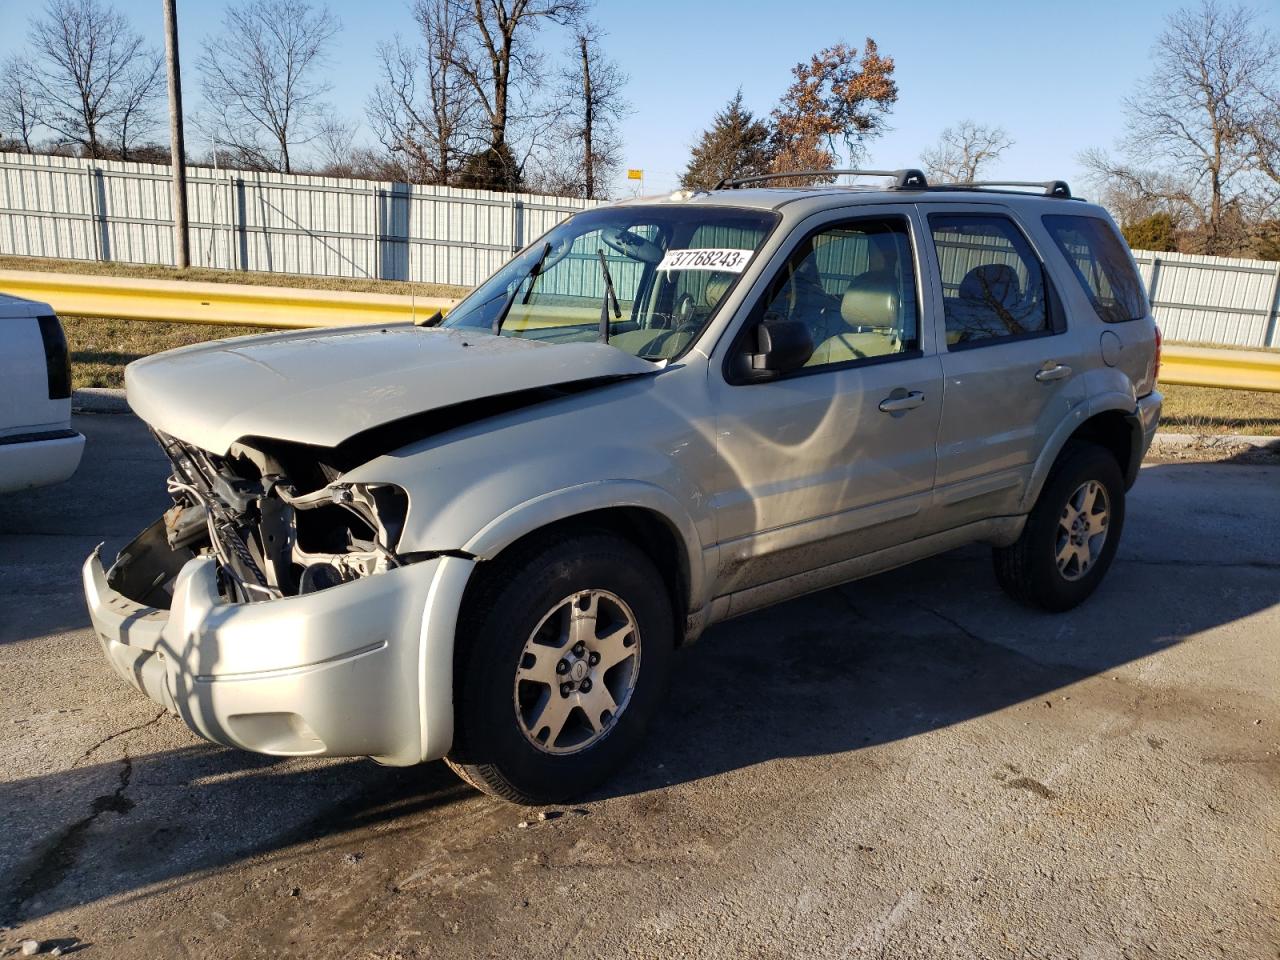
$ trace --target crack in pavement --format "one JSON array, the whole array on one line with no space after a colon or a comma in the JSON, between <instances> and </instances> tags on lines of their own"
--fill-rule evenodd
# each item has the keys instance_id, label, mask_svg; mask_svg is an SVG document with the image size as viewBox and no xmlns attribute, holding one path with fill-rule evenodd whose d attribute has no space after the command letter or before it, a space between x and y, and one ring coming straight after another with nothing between
<instances>
[{"instance_id":1,"label":"crack in pavement","mask_svg":"<svg viewBox=\"0 0 1280 960\"><path fill-rule=\"evenodd\" d=\"M1116 559L1116 564L1167 567L1203 567L1220 569L1241 567L1246 568L1268 570L1280 570L1280 562L1266 561L1216 561L1166 560L1158 560L1120 557Z\"/></svg>"},{"instance_id":2,"label":"crack in pavement","mask_svg":"<svg viewBox=\"0 0 1280 960\"><path fill-rule=\"evenodd\" d=\"M4 925L12 925L22 921L22 908L39 895L57 887L73 868L88 838L88 831L103 813L110 811L124 816L133 809L135 802L125 795L132 777L133 763L127 753L122 759L116 788L113 792L95 797L90 803L90 812L61 832L36 856L12 895L9 906L14 915L2 921Z\"/></svg>"},{"instance_id":3,"label":"crack in pavement","mask_svg":"<svg viewBox=\"0 0 1280 960\"><path fill-rule=\"evenodd\" d=\"M953 618L933 608L919 604L919 608L948 624L960 632L967 638L975 642L987 645L999 645L978 635Z\"/></svg>"},{"instance_id":4,"label":"crack in pavement","mask_svg":"<svg viewBox=\"0 0 1280 960\"><path fill-rule=\"evenodd\" d=\"M91 800L89 813L63 830L46 844L43 850L34 856L10 898L9 907L13 914L5 923L13 923L21 918L23 907L41 894L57 887L74 867L88 838L87 832L103 813L110 812L126 815L134 808L135 802L126 795L133 773L133 762L127 751L121 759L116 788L111 793L100 795ZM68 769L76 769L107 743L156 724L166 715L163 709L149 720L110 734L92 745Z\"/></svg>"},{"instance_id":5,"label":"crack in pavement","mask_svg":"<svg viewBox=\"0 0 1280 960\"><path fill-rule=\"evenodd\" d=\"M98 741L86 750L83 755L72 764L70 769L75 769L85 762L89 757L106 744L120 737L146 728L154 725L166 715L167 711L161 709L156 716L147 721L111 734Z\"/></svg>"}]
</instances>

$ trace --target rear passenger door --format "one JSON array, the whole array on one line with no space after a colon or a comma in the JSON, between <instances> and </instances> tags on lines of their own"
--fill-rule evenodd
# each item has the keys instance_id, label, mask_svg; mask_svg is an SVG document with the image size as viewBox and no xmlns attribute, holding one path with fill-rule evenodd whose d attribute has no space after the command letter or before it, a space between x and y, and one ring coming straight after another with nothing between
<instances>
[{"instance_id":1,"label":"rear passenger door","mask_svg":"<svg viewBox=\"0 0 1280 960\"><path fill-rule=\"evenodd\" d=\"M943 374L943 404L938 437L938 469L931 509L923 524L931 532L948 529L983 518L1015 514L1037 458L1054 430L1084 398L1078 337L1069 329L1062 303L1039 252L1007 207L992 205L936 204L920 204L931 240L927 245L943 306L943 322L936 333Z\"/></svg>"}]
</instances>

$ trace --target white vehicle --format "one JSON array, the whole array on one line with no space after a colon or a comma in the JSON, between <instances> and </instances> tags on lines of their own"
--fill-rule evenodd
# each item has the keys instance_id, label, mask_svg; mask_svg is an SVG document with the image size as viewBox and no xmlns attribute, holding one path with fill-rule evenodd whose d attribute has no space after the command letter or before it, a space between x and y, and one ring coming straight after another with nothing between
<instances>
[{"instance_id":1,"label":"white vehicle","mask_svg":"<svg viewBox=\"0 0 1280 960\"><path fill-rule=\"evenodd\" d=\"M71 477L80 463L85 438L70 428L71 378L68 347L60 321L48 305L0 294L0 493L59 483Z\"/></svg>"},{"instance_id":2,"label":"white vehicle","mask_svg":"<svg viewBox=\"0 0 1280 960\"><path fill-rule=\"evenodd\" d=\"M1082 603L1104 578L1122 534L1125 499L1159 419L1158 334L1132 257L1107 213L1051 181L1035 196L994 185L929 186L918 171L900 171L892 188L726 189L596 207L559 224L480 286L436 328L408 324L275 334L182 348L128 366L128 400L171 459L173 507L128 545L107 573L95 552L82 572L90 611L107 657L120 676L213 741L266 753L368 756L399 766L445 757L468 782L506 799L549 802L589 790L629 755L658 709L677 647L717 621L973 542L993 546L997 581L1017 600L1052 611Z\"/></svg>"}]
</instances>

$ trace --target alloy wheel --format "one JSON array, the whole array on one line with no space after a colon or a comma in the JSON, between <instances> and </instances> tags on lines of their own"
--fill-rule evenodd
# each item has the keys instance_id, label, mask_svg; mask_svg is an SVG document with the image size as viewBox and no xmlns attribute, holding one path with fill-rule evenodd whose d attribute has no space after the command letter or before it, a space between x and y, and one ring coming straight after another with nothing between
<instances>
[{"instance_id":1,"label":"alloy wheel","mask_svg":"<svg viewBox=\"0 0 1280 960\"><path fill-rule=\"evenodd\" d=\"M609 591L593 589L578 592L557 603L540 621L523 648L515 675L514 707L522 733L539 750L554 754L574 753L586 749L608 735L627 706L636 685L641 656L639 628L633 612L621 598Z\"/></svg>"},{"instance_id":2,"label":"alloy wheel","mask_svg":"<svg viewBox=\"0 0 1280 960\"><path fill-rule=\"evenodd\" d=\"M1088 480L1079 486L1068 498L1059 519L1056 541L1056 561L1059 572L1067 581L1076 581L1085 576L1101 556L1107 537L1110 512L1110 500L1105 486L1094 480Z\"/></svg>"}]
</instances>

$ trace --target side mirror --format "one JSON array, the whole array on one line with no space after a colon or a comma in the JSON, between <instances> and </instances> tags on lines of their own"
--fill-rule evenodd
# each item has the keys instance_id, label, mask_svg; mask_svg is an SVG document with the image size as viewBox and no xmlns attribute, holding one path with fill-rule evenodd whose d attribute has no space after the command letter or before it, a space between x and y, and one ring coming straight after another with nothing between
<instances>
[{"instance_id":1,"label":"side mirror","mask_svg":"<svg viewBox=\"0 0 1280 960\"><path fill-rule=\"evenodd\" d=\"M747 375L750 380L767 380L802 367L812 357L815 347L808 325L800 321L785 320L770 312L756 328L756 351L749 355L749 368Z\"/></svg>"},{"instance_id":2,"label":"side mirror","mask_svg":"<svg viewBox=\"0 0 1280 960\"><path fill-rule=\"evenodd\" d=\"M429 315L415 318L415 325L423 327L434 327L440 325L445 318L443 313L438 309Z\"/></svg>"}]
</instances>

